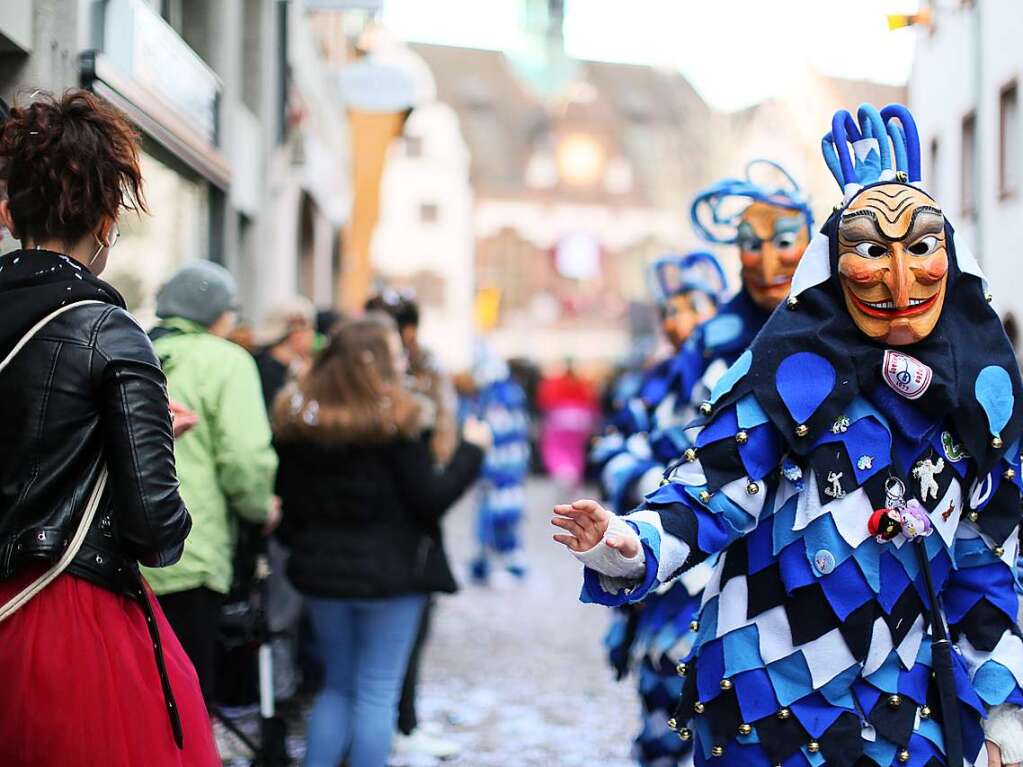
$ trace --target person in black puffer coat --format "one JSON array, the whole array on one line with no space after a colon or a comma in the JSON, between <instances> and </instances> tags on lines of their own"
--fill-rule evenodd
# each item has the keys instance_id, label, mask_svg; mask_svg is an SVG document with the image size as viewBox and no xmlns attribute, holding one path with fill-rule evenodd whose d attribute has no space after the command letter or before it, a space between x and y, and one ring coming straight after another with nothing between
<instances>
[{"instance_id":1,"label":"person in black puffer coat","mask_svg":"<svg viewBox=\"0 0 1023 767\"><path fill-rule=\"evenodd\" d=\"M318 651L325 665L325 684L310 713L306 767L333 767L346 757L349 767L384 767L389 755L399 688L427 594L454 592L456 585L446 559L439 519L478 476L491 436L487 426L473 420L466 424L462 440L445 469L437 471L427 439L428 406L401 385L406 361L397 328L389 317L373 314L338 325L313 367L300 381L285 388L274 403L273 419L280 464L277 483L286 519L281 534L292 549L287 575L306 597Z\"/></svg>"}]
</instances>

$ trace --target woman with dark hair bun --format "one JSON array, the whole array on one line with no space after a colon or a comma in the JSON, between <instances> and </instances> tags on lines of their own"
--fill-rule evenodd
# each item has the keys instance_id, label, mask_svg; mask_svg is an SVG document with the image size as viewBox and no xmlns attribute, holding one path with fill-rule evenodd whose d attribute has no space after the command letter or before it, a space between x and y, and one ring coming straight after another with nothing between
<instances>
[{"instance_id":1,"label":"woman with dark hair bun","mask_svg":"<svg viewBox=\"0 0 1023 767\"><path fill-rule=\"evenodd\" d=\"M0 680L0 764L46 766L146 765L152 767L220 765L194 670L139 573L139 563L162 567L178 560L192 523L179 495L174 460L172 423L163 375L148 339L114 288L98 278L117 239L120 210L145 211L136 134L122 113L89 92L72 90L57 98L45 94L25 106L15 106L0 124L0 182L7 194L0 202L0 222L24 247L0 258L0 421L6 426L0 433Z\"/></svg>"}]
</instances>

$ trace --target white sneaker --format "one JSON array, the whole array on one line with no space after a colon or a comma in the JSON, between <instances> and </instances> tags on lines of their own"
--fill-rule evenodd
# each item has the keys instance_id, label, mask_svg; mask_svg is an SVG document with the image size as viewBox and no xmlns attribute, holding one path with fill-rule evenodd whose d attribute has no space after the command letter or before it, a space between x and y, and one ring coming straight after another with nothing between
<instances>
[{"instance_id":1,"label":"white sneaker","mask_svg":"<svg viewBox=\"0 0 1023 767\"><path fill-rule=\"evenodd\" d=\"M458 744L439 735L432 734L419 727L409 735L398 733L394 740L393 748L395 753L406 756L421 755L443 760L452 758L460 752L461 748Z\"/></svg>"},{"instance_id":2,"label":"white sneaker","mask_svg":"<svg viewBox=\"0 0 1023 767\"><path fill-rule=\"evenodd\" d=\"M251 760L253 754L237 736L233 733L218 719L213 719L213 726L214 737L220 758L226 765L238 760Z\"/></svg>"}]
</instances>

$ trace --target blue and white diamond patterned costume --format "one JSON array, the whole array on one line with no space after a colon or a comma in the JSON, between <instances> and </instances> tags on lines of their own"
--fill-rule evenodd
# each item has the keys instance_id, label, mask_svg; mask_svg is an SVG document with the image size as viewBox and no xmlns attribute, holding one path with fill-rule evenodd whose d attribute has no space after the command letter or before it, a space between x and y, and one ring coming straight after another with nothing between
<instances>
[{"instance_id":1,"label":"blue and white diamond patterned costume","mask_svg":"<svg viewBox=\"0 0 1023 767\"><path fill-rule=\"evenodd\" d=\"M707 401L692 451L625 521L642 542L642 557L608 566L606 546L577 555L602 569L585 571L583 599L613 606L634 602L708 557L719 556L700 611L694 648L680 670L685 685L673 723L683 739L694 741L696 765L928 765L984 763L985 716L1016 734L1000 743L1007 754L1023 739L1017 707L1023 703L1023 649L1013 582L1020 515L1021 386L1014 356L988 303L981 272L935 204L920 188L919 144L912 118L895 104L880 111L861 106L857 120L840 111L825 141L825 156L843 189L844 201L813 240L796 274L786 311L776 312L751 347L718 382ZM892 296L878 298L883 283Z\"/></svg>"},{"instance_id":2,"label":"blue and white diamond patterned costume","mask_svg":"<svg viewBox=\"0 0 1023 767\"><path fill-rule=\"evenodd\" d=\"M519 529L526 503L525 485L530 459L529 429L526 396L521 386L512 378L507 364L482 345L478 349L473 372L478 391L468 408L491 427L494 442L485 457L478 492L477 528L479 553L470 566L475 580L486 581L495 565L517 577L525 576L526 569Z\"/></svg>"}]
</instances>

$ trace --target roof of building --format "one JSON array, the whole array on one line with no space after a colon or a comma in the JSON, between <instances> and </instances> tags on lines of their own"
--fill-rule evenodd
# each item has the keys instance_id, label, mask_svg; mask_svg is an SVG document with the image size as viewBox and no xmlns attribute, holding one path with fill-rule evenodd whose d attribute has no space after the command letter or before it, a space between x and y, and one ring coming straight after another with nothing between
<instances>
[{"instance_id":1,"label":"roof of building","mask_svg":"<svg viewBox=\"0 0 1023 767\"><path fill-rule=\"evenodd\" d=\"M423 44L412 44L434 72L439 99L453 106L460 116L462 131L472 154L472 178L478 197L526 197L678 208L694 181L710 175L710 157L699 145L709 139L708 122L714 118L710 109L680 73L646 66L588 61L574 62L573 75L557 99L547 100L530 90L503 52ZM602 171L591 183L571 183L558 173L558 152L564 138L573 134L595 139L601 151Z\"/></svg>"}]
</instances>

